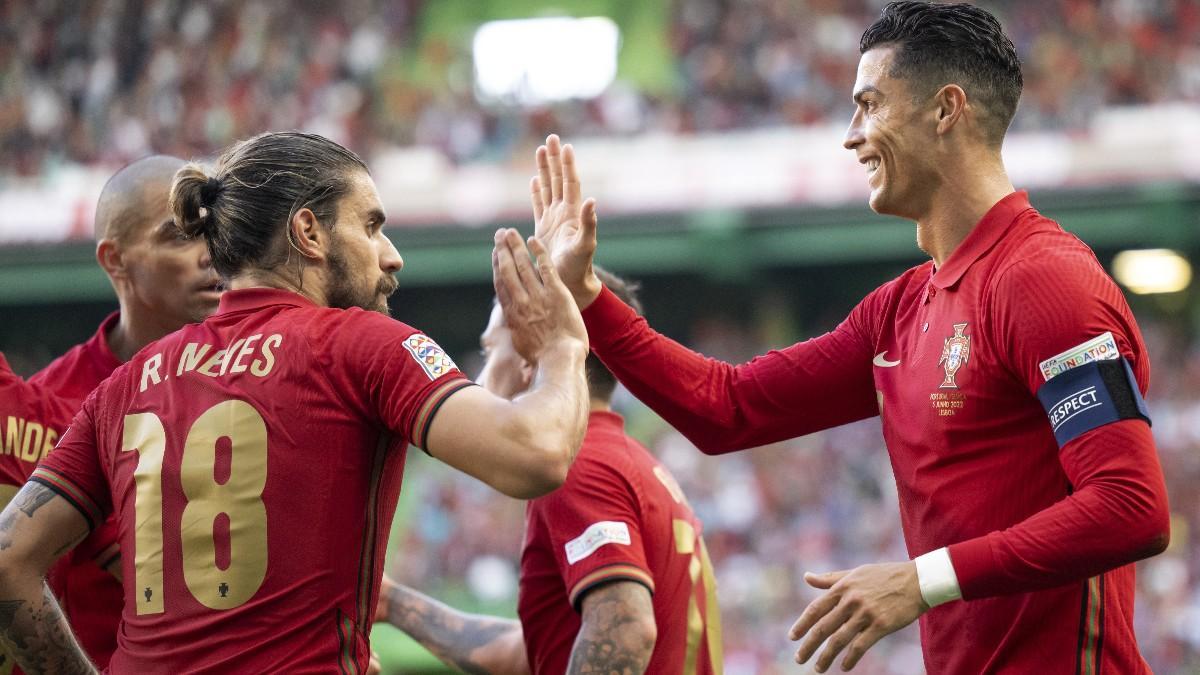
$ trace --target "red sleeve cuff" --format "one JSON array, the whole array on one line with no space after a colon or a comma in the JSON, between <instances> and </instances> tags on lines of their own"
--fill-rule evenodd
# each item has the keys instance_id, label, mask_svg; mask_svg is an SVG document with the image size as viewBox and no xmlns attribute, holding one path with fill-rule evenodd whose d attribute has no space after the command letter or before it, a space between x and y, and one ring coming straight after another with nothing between
<instances>
[{"instance_id":1,"label":"red sleeve cuff","mask_svg":"<svg viewBox=\"0 0 1200 675\"><path fill-rule=\"evenodd\" d=\"M998 566L992 551L988 535L986 535L948 546L948 551L956 574L963 599L970 600L997 594L991 587L997 575Z\"/></svg>"},{"instance_id":2,"label":"red sleeve cuff","mask_svg":"<svg viewBox=\"0 0 1200 675\"><path fill-rule=\"evenodd\" d=\"M581 314L588 332L589 340L593 348L611 344L620 336L621 328L636 320L638 316L634 310L619 299L608 287L604 286L597 297Z\"/></svg>"}]
</instances>

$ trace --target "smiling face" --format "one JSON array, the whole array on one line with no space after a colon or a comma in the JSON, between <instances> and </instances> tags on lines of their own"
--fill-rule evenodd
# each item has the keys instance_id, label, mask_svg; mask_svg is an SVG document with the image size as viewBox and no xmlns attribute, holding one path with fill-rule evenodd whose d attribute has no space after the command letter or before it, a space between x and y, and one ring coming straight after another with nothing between
<instances>
[{"instance_id":1,"label":"smiling face","mask_svg":"<svg viewBox=\"0 0 1200 675\"><path fill-rule=\"evenodd\" d=\"M868 184L871 189L869 205L878 213L918 220L927 211L931 196L938 183L936 154L938 145L936 111L923 100L915 100L908 82L890 75L896 50L895 46L882 46L867 51L860 58L853 96L856 108L844 141L844 146L855 152L858 159L866 168Z\"/></svg>"},{"instance_id":2,"label":"smiling face","mask_svg":"<svg viewBox=\"0 0 1200 675\"><path fill-rule=\"evenodd\" d=\"M387 298L398 288L394 275L403 267L403 260L391 241L382 231L385 217L378 193L371 177L364 171L355 171L351 178L349 191L338 203L337 218L331 232L332 244L327 256L328 270L326 292L327 301L330 306L340 308L359 307L388 314Z\"/></svg>"}]
</instances>

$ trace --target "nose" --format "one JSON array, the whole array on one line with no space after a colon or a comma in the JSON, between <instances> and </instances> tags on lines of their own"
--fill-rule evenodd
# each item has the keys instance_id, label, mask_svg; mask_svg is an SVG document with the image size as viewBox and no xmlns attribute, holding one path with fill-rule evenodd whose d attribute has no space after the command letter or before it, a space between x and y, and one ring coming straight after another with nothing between
<instances>
[{"instance_id":1,"label":"nose","mask_svg":"<svg viewBox=\"0 0 1200 675\"><path fill-rule=\"evenodd\" d=\"M209 269L212 265L211 253L210 252L206 241L202 239L198 242L200 247L200 256L198 262L200 268L205 270Z\"/></svg>"},{"instance_id":2,"label":"nose","mask_svg":"<svg viewBox=\"0 0 1200 675\"><path fill-rule=\"evenodd\" d=\"M855 111L845 135L843 145L847 150L854 150L865 142L865 138L862 127L863 117L861 107L856 107Z\"/></svg>"},{"instance_id":3,"label":"nose","mask_svg":"<svg viewBox=\"0 0 1200 675\"><path fill-rule=\"evenodd\" d=\"M401 270L404 265L403 259L392 242L387 236L380 232L378 235L382 240L379 259L380 269L386 273L393 274Z\"/></svg>"}]
</instances>

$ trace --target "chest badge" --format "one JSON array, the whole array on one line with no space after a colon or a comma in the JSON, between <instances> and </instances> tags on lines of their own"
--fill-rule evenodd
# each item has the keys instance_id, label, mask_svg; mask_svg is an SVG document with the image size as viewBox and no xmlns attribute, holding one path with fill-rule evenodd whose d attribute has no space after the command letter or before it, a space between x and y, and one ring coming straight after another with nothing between
<instances>
[{"instance_id":1,"label":"chest badge","mask_svg":"<svg viewBox=\"0 0 1200 675\"><path fill-rule=\"evenodd\" d=\"M955 379L955 375L968 361L971 349L971 337L965 334L968 322L953 324L954 334L945 339L943 351L938 363L944 369L944 379L938 388L947 389L958 389Z\"/></svg>"}]
</instances>

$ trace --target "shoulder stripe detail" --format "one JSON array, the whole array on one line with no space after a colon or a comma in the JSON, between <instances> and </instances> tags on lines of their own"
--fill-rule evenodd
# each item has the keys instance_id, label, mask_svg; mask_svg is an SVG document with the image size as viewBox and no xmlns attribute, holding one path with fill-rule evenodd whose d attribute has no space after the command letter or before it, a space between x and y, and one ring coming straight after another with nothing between
<instances>
[{"instance_id":1,"label":"shoulder stripe detail","mask_svg":"<svg viewBox=\"0 0 1200 675\"><path fill-rule=\"evenodd\" d=\"M427 395L414 420L409 441L414 445L428 454L425 444L427 435L431 421L439 408L451 394L469 386L475 386L474 382L463 378L455 378L435 388Z\"/></svg>"},{"instance_id":2,"label":"shoulder stripe detail","mask_svg":"<svg viewBox=\"0 0 1200 675\"><path fill-rule=\"evenodd\" d=\"M35 481L49 488L61 496L78 509L88 522L89 529L93 529L104 521L104 512L95 501L68 479L45 467L37 467L31 475L29 480Z\"/></svg>"},{"instance_id":3,"label":"shoulder stripe detail","mask_svg":"<svg viewBox=\"0 0 1200 675\"><path fill-rule=\"evenodd\" d=\"M655 586L652 576L642 568L626 564L615 564L603 567L585 576L573 586L569 594L569 601L576 611L580 611L579 602L586 592L600 583L617 579L628 579L645 585L653 595Z\"/></svg>"}]
</instances>

